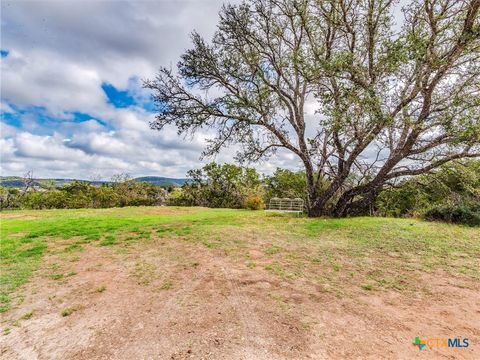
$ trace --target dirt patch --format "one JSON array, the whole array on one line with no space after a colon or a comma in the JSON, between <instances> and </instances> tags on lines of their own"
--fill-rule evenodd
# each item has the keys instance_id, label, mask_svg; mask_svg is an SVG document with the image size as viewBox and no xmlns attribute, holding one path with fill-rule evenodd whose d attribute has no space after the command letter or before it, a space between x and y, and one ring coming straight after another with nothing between
<instances>
[{"instance_id":1,"label":"dirt patch","mask_svg":"<svg viewBox=\"0 0 480 360\"><path fill-rule=\"evenodd\" d=\"M392 291L354 291L346 297L327 291L314 282L304 279L285 279L259 266L251 268L243 260L230 257L221 249L214 250L178 238L174 239L155 239L147 243L135 244L124 249L87 245L75 262L62 261L54 255L49 255L44 266L20 292L26 295L24 302L6 313L2 319L1 359L292 359L466 358L480 358L480 302L478 282L460 280L446 274L426 274L418 279L426 287L425 292L404 294ZM420 350L411 343L417 337L467 337L471 345L466 349L438 348ZM252 250L249 256L261 264L263 251ZM53 271L68 275L56 280L45 276Z\"/></svg>"},{"instance_id":2,"label":"dirt patch","mask_svg":"<svg viewBox=\"0 0 480 360\"><path fill-rule=\"evenodd\" d=\"M13 211L11 212L0 212L0 219L8 219L29 220L34 220L41 217L37 214L39 213L22 211L17 212Z\"/></svg>"},{"instance_id":3,"label":"dirt patch","mask_svg":"<svg viewBox=\"0 0 480 360\"><path fill-rule=\"evenodd\" d=\"M141 213L145 215L178 215L192 213L196 212L201 211L202 208L195 209L183 207L175 207L160 206L156 207L140 207L137 209L141 209Z\"/></svg>"}]
</instances>

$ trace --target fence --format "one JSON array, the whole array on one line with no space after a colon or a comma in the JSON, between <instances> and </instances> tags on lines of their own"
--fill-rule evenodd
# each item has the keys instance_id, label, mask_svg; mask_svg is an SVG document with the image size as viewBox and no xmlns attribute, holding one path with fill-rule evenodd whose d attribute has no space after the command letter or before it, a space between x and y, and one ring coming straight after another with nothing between
<instances>
[{"instance_id":1,"label":"fence","mask_svg":"<svg viewBox=\"0 0 480 360\"><path fill-rule=\"evenodd\" d=\"M299 213L303 212L304 208L304 200L300 198L290 199L292 198L272 198L269 203L268 210L266 211L288 212L292 212Z\"/></svg>"}]
</instances>

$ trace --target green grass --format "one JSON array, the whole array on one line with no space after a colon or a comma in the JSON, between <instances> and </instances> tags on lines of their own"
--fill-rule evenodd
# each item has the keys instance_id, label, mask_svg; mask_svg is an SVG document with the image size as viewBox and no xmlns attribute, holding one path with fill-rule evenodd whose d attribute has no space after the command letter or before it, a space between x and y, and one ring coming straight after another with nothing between
<instances>
[{"instance_id":1,"label":"green grass","mask_svg":"<svg viewBox=\"0 0 480 360\"><path fill-rule=\"evenodd\" d=\"M30 312L29 312L25 314L20 318L23 320L27 320L31 319L33 315L33 311L32 311Z\"/></svg>"},{"instance_id":2,"label":"green grass","mask_svg":"<svg viewBox=\"0 0 480 360\"><path fill-rule=\"evenodd\" d=\"M160 289L163 290L168 290L173 288L173 282L169 280L166 281L161 285Z\"/></svg>"},{"instance_id":3,"label":"green grass","mask_svg":"<svg viewBox=\"0 0 480 360\"><path fill-rule=\"evenodd\" d=\"M63 310L62 309L61 315L64 317L70 316L73 313L77 311L82 309L84 307L81 305L77 304L70 307L68 307Z\"/></svg>"},{"instance_id":4,"label":"green grass","mask_svg":"<svg viewBox=\"0 0 480 360\"><path fill-rule=\"evenodd\" d=\"M475 228L405 219L377 218L361 217L344 219L310 218L242 210L190 208L167 208L131 207L129 208L28 211L10 211L1 213L0 313L10 308L18 288L27 282L48 253L62 253L72 261L77 261L86 247L92 245L115 248L127 248L133 244L147 243L154 238L163 238L172 241L183 241L215 251L222 250L229 256L244 261L246 267L256 271L266 271L289 281L308 276L316 282L335 288L351 283L360 289L371 290L390 288L401 291L410 288L419 272L432 272L438 269L475 279L479 279L480 230ZM156 271L150 264L138 263L133 274L141 284L148 284ZM254 248L264 255L263 263L249 259L248 251ZM74 272L65 274L54 272L46 275L52 279L66 281Z\"/></svg>"},{"instance_id":5,"label":"green grass","mask_svg":"<svg viewBox=\"0 0 480 360\"><path fill-rule=\"evenodd\" d=\"M373 290L374 286L371 284L363 284L361 285L362 289L363 289L368 291Z\"/></svg>"},{"instance_id":6,"label":"green grass","mask_svg":"<svg viewBox=\"0 0 480 360\"><path fill-rule=\"evenodd\" d=\"M50 279L55 280L60 280L64 278L64 274L51 274L49 277Z\"/></svg>"},{"instance_id":7,"label":"green grass","mask_svg":"<svg viewBox=\"0 0 480 360\"><path fill-rule=\"evenodd\" d=\"M106 236L105 239L102 240L99 245L102 246L107 246L114 245L116 242L115 237L111 234L110 234Z\"/></svg>"}]
</instances>

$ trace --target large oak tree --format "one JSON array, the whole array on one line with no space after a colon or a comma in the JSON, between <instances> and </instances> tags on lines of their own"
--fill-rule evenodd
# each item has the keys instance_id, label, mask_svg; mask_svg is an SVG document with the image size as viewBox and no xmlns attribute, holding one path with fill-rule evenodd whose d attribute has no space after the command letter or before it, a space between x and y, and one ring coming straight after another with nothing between
<instances>
[{"instance_id":1,"label":"large oak tree","mask_svg":"<svg viewBox=\"0 0 480 360\"><path fill-rule=\"evenodd\" d=\"M182 55L176 71L162 67L156 78L145 82L146 87L152 90L159 111L151 128L160 130L167 124L174 124L182 134L192 134L203 128L217 131L203 154L211 155L230 145L239 144L238 160L254 161L271 156L280 148L294 153L304 166L308 185L308 212L310 216L329 214L340 216L360 213L369 207L384 187L404 177L424 174L451 160L480 156L480 41L479 0L436 0L412 1L399 12L397 1L388 0L248 0L239 5L225 5L221 10L218 28L212 40L206 42L197 32L192 34L192 48ZM316 106L315 116L306 116L306 105Z\"/></svg>"}]
</instances>

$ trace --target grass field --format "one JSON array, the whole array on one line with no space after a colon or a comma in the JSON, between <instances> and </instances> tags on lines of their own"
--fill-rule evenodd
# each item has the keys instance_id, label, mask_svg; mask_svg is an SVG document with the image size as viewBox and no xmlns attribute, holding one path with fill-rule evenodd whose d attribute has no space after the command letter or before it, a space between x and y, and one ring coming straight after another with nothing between
<instances>
[{"instance_id":1,"label":"grass field","mask_svg":"<svg viewBox=\"0 0 480 360\"><path fill-rule=\"evenodd\" d=\"M228 353L234 358L306 358L312 354L319 354L318 359L348 356L373 357L377 354L409 355L414 349L406 344L416 336L469 336L477 340L477 349L473 346L461 353L461 357L474 357L480 345L478 302L477 294L480 276L480 229L417 220L376 218L318 219L240 210L138 207L134 208L90 210L16 211L1 213L1 293L2 329L8 344L2 352L9 358L22 358L21 352L35 352L39 357L54 346L49 341L32 339L34 330L45 326L51 336L68 328L86 334L84 340L68 346L57 339L51 340L63 358L99 358L106 354L118 358L156 354L161 358L224 358ZM165 328L160 340L153 337L147 345L139 346L133 333L140 322L144 331L164 324ZM112 319L121 322L125 336L119 338L115 349L99 345L103 339L110 339L119 331ZM349 338L353 345L335 351L335 342ZM142 304L131 314L125 296ZM423 306L422 315L428 318L424 321L415 320L415 306ZM386 340L377 352L372 344L375 336ZM148 314L153 309L161 313L155 323ZM182 330L190 329L194 333L170 332L176 325ZM461 324L464 334L457 331L451 317ZM448 355L448 349L430 349ZM200 331L205 335L201 338L191 335ZM167 318L159 309L169 309ZM451 306L458 306L459 318ZM24 335L23 328L30 329L30 335ZM273 323L264 328L270 318Z\"/></svg>"}]
</instances>

